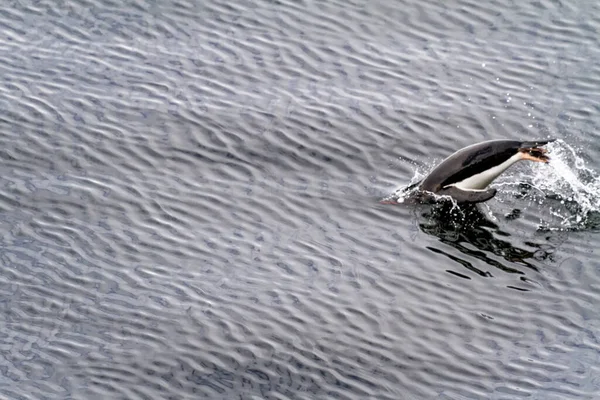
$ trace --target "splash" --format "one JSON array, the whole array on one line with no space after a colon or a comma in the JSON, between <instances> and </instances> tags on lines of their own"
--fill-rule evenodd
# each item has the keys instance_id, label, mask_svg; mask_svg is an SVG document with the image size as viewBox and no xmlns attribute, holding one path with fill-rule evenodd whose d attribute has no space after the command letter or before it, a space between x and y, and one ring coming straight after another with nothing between
<instances>
[{"instance_id":1,"label":"splash","mask_svg":"<svg viewBox=\"0 0 600 400\"><path fill-rule=\"evenodd\" d=\"M386 203L386 202L395 203L403 203L411 198L417 191L418 185L423 178L424 180L425 174L421 172L417 166L415 166L415 170L413 176L408 184L400 187L394 190L394 192L382 199L381 202Z\"/></svg>"},{"instance_id":2,"label":"splash","mask_svg":"<svg viewBox=\"0 0 600 400\"><path fill-rule=\"evenodd\" d=\"M397 189L391 194L387 196L380 201L381 203L406 204L412 204L419 203L423 200L419 189L419 185L426 175L420 171L418 166L415 166L415 171L413 176L408 184ZM456 211L461 212L460 207L454 198L447 195L438 195L431 192L427 192L434 201L441 201L448 200L452 206L450 210L452 212ZM429 167L430 169L434 167Z\"/></svg>"},{"instance_id":3,"label":"splash","mask_svg":"<svg viewBox=\"0 0 600 400\"><path fill-rule=\"evenodd\" d=\"M530 173L515 176L508 177L512 182L504 182L499 185L515 186L519 188L517 197L536 203L539 209L541 205L546 207L549 218L542 218L540 228L544 230L567 230L593 228L600 212L600 176L595 172L587 167L584 159L573 146L560 139L546 146L551 159L549 164L542 166L537 165L529 167Z\"/></svg>"}]
</instances>

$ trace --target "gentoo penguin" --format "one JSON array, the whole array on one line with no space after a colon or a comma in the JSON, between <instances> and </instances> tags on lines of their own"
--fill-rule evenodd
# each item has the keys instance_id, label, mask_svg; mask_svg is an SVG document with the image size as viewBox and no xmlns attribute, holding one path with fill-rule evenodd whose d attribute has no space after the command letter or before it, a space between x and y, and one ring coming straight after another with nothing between
<instances>
[{"instance_id":1,"label":"gentoo penguin","mask_svg":"<svg viewBox=\"0 0 600 400\"><path fill-rule=\"evenodd\" d=\"M477 203L486 201L494 197L498 190L487 186L512 165L521 160L548 163L549 158L546 150L541 147L557 139L535 141L497 140L492 140L474 144L457 151L444 160L430 172L428 176L419 183L419 191L426 195L432 193L438 196L449 196L459 203Z\"/></svg>"}]
</instances>

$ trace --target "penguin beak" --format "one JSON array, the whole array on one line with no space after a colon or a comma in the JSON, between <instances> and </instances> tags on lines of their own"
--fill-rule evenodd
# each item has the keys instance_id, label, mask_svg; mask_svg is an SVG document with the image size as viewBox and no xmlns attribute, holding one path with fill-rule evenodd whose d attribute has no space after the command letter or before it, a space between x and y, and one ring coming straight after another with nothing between
<instances>
[{"instance_id":1,"label":"penguin beak","mask_svg":"<svg viewBox=\"0 0 600 400\"><path fill-rule=\"evenodd\" d=\"M541 148L536 148L527 148L519 149L519 151L523 160L527 160L537 162L549 163L550 159L546 154L548 150Z\"/></svg>"}]
</instances>

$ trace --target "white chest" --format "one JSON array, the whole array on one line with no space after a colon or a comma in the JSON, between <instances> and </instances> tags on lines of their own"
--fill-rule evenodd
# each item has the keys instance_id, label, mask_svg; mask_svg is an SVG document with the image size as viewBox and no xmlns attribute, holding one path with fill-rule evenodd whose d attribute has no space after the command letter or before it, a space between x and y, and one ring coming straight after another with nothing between
<instances>
[{"instance_id":1,"label":"white chest","mask_svg":"<svg viewBox=\"0 0 600 400\"><path fill-rule=\"evenodd\" d=\"M469 177L461 181L451 185L463 190L481 190L486 189L488 185L492 183L495 179L515 163L522 159L522 153L519 152L501 164L477 174Z\"/></svg>"}]
</instances>

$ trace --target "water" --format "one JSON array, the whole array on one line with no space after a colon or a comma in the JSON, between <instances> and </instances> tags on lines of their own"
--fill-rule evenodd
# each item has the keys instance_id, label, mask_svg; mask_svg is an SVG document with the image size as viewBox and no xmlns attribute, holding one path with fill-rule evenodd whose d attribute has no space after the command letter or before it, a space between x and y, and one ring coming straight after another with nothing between
<instances>
[{"instance_id":1,"label":"water","mask_svg":"<svg viewBox=\"0 0 600 400\"><path fill-rule=\"evenodd\" d=\"M600 286L598 176L599 11L596 3L442 2L228 2L74 1L19 1L1 6L2 32L0 43L1 258L0 393L6 399L365 399L594 399L600 391L598 290ZM475 210L445 210L428 206L379 204L379 199L423 174L453 151L478 141L499 138L528 139L558 137L551 147L551 165L518 165L498 181L498 196Z\"/></svg>"}]
</instances>

